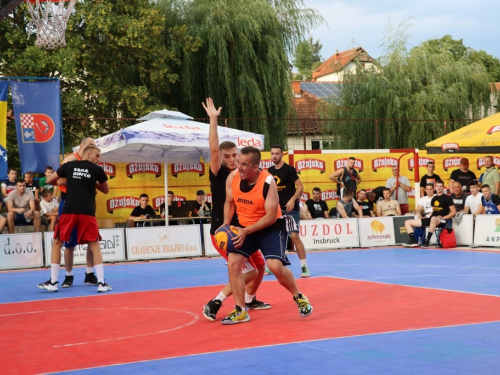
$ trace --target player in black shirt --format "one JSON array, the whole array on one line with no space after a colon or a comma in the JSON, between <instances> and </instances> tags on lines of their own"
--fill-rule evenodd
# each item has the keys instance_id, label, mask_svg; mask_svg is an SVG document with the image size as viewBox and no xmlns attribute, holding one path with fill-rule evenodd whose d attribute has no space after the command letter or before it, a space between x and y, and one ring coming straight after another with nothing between
<instances>
[{"instance_id":1,"label":"player in black shirt","mask_svg":"<svg viewBox=\"0 0 500 375\"><path fill-rule=\"evenodd\" d=\"M407 220L405 223L405 227L410 239L408 243L403 245L406 247L417 247L418 245L414 235L414 227L428 227L429 231L427 237L423 242L422 247L428 247L431 238L437 227L444 227L449 219L453 218L456 214L456 209L453 201L451 197L444 194L444 182L438 179L434 184L436 191L436 195L432 198L431 203L433 210L430 218Z\"/></svg>"},{"instance_id":2,"label":"player in black shirt","mask_svg":"<svg viewBox=\"0 0 500 375\"><path fill-rule=\"evenodd\" d=\"M74 161L63 164L58 170L47 178L48 183L55 182L59 177L66 178L67 191L65 198L65 202L62 213L55 228L51 259L51 280L37 285L39 288L54 292L58 290L58 274L61 258L62 241L68 241L75 226L77 227L77 244L88 244L88 250L92 251L98 282L98 292L107 292L113 288L104 282L103 260L99 244L100 239L99 230L95 214L95 202L96 188L105 194L109 192L106 173L98 164L101 151L95 145L88 145L82 155L82 161Z\"/></svg>"},{"instance_id":3,"label":"player in black shirt","mask_svg":"<svg viewBox=\"0 0 500 375\"><path fill-rule=\"evenodd\" d=\"M217 123L222 107L216 108L211 98L207 98L206 103L201 103L210 119L209 138L209 142L211 154L209 177L212 196L212 220L210 232L213 244L219 253L227 260L227 253L220 250L216 244L214 237L215 232L224 222L224 207L226 199L226 180L230 173L234 173L238 168L237 147L233 142L228 141L222 142L219 146L219 139L217 127ZM256 300L256 292L262 281L265 269L265 261L260 251L256 251L248 260L243 268L243 272L246 285L245 301L247 309L269 309L272 305ZM203 308L203 313L206 318L211 321L215 321L217 313L225 299L232 294L231 285L228 283L215 298L209 301ZM237 225L236 215L234 215L231 221L231 225Z\"/></svg>"},{"instance_id":4,"label":"player in black shirt","mask_svg":"<svg viewBox=\"0 0 500 375\"><path fill-rule=\"evenodd\" d=\"M146 194L141 194L139 198L139 206L136 206L131 213L127 221L129 227L133 227L136 222L140 222L141 219L154 218L156 217L156 213L153 208L149 204L149 196Z\"/></svg>"},{"instance_id":5,"label":"player in black shirt","mask_svg":"<svg viewBox=\"0 0 500 375\"><path fill-rule=\"evenodd\" d=\"M310 277L310 271L307 264L305 248L299 234L300 218L300 214L299 199L303 191L303 185L294 167L287 164L282 160L283 154L283 148L279 145L274 145L271 149L271 154L273 165L267 171L274 176L278 192L280 207L283 213L292 216L297 224L297 230L290 232L291 239L296 249L301 265L301 277L304 278ZM265 270L267 274L268 269Z\"/></svg>"}]
</instances>

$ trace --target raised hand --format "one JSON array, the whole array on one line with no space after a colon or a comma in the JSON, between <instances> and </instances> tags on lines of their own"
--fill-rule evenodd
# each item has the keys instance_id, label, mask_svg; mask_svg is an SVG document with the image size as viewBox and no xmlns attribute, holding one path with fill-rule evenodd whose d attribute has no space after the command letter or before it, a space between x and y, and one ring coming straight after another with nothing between
<instances>
[{"instance_id":1,"label":"raised hand","mask_svg":"<svg viewBox=\"0 0 500 375\"><path fill-rule=\"evenodd\" d=\"M222 107L219 107L217 110L213 102L212 97L211 99L210 97L206 99L206 104L202 102L202 106L203 106L206 112L209 117L219 117L221 112Z\"/></svg>"}]
</instances>

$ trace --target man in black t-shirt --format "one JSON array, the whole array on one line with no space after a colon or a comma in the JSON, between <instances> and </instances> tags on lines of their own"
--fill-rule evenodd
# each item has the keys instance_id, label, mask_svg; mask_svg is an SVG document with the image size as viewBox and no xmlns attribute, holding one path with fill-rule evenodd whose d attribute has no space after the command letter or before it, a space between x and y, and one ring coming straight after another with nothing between
<instances>
[{"instance_id":1,"label":"man in black t-shirt","mask_svg":"<svg viewBox=\"0 0 500 375\"><path fill-rule=\"evenodd\" d=\"M301 277L304 278L310 277L310 271L307 264L305 248L299 234L300 222L300 215L299 198L303 191L303 185L294 167L286 163L282 160L283 156L283 147L279 145L275 145L271 147L271 157L274 164L267 171L274 176L278 192L280 206L282 213L292 216L297 224L297 229L289 233L292 241L296 249L301 265Z\"/></svg>"},{"instance_id":2,"label":"man in black t-shirt","mask_svg":"<svg viewBox=\"0 0 500 375\"><path fill-rule=\"evenodd\" d=\"M319 187L314 187L312 193L312 199L307 200L305 203L313 219L317 219L320 218L324 219L329 218L329 212L328 207L325 201L321 199L321 191Z\"/></svg>"},{"instance_id":3,"label":"man in black t-shirt","mask_svg":"<svg viewBox=\"0 0 500 375\"><path fill-rule=\"evenodd\" d=\"M436 194L431 201L431 205L433 210L430 218L416 219L405 221L405 227L410 239L408 243L404 244L405 247L417 247L418 245L414 235L414 227L428 227L429 231L427 237L423 242L422 247L428 247L431 238L434 232L437 227L444 227L449 219L453 218L456 214L456 209L452 199L450 196L444 194L444 185L443 181L439 180L434 183Z\"/></svg>"},{"instance_id":4,"label":"man in black t-shirt","mask_svg":"<svg viewBox=\"0 0 500 375\"><path fill-rule=\"evenodd\" d=\"M425 187L429 184L433 184L434 185L436 181L441 180L441 179L438 175L434 174L435 166L434 162L430 161L427 164L427 174L426 174L421 178L420 185L420 196L422 197L426 195L425 191Z\"/></svg>"},{"instance_id":5,"label":"man in black t-shirt","mask_svg":"<svg viewBox=\"0 0 500 375\"><path fill-rule=\"evenodd\" d=\"M131 213L127 221L128 227L132 227L136 224L140 223L141 219L147 219L156 217L156 213L153 208L149 204L149 196L146 194L141 194L139 198L139 206L136 206Z\"/></svg>"},{"instance_id":6,"label":"man in black t-shirt","mask_svg":"<svg viewBox=\"0 0 500 375\"><path fill-rule=\"evenodd\" d=\"M376 216L373 211L373 203L369 201L367 201L367 193L365 189L362 189L358 191L358 196L356 202L358 205L362 210L362 217L374 217ZM355 217L359 217L358 211L354 210L353 211L353 216Z\"/></svg>"},{"instance_id":7,"label":"man in black t-shirt","mask_svg":"<svg viewBox=\"0 0 500 375\"><path fill-rule=\"evenodd\" d=\"M469 170L469 158L462 158L460 164L460 168L453 171L450 176L450 182L449 186L452 188L454 182L458 182L462 186L462 190L468 194L470 191L469 186L470 182L477 179L475 173Z\"/></svg>"},{"instance_id":8,"label":"man in black t-shirt","mask_svg":"<svg viewBox=\"0 0 500 375\"><path fill-rule=\"evenodd\" d=\"M227 253L219 249L214 238L215 231L224 224L224 207L226 199L226 180L229 175L236 172L238 167L237 148L234 142L226 141L219 144L217 124L222 107L216 108L211 98L207 98L205 103L202 104L210 120L209 137L209 143L211 155L209 177L212 196L212 206L211 227L210 231L212 242L217 251L227 260ZM243 271L246 287L245 298L246 308L251 309L270 309L272 305L256 300L256 292L262 281L264 274L266 264L261 252L257 250L248 260L243 267ZM231 285L228 283L215 298L209 301L203 308L203 314L209 321L215 321L216 315L225 299L232 294ZM231 220L231 225L238 225L236 213Z\"/></svg>"},{"instance_id":9,"label":"man in black t-shirt","mask_svg":"<svg viewBox=\"0 0 500 375\"><path fill-rule=\"evenodd\" d=\"M45 283L37 284L39 288L54 292L58 291L58 274L61 258L61 248L64 241L68 241L74 228L77 227L77 244L88 244L88 251L92 251L98 282L98 292L107 292L113 288L104 282L103 260L99 244L100 239L99 230L95 214L95 202L96 188L105 194L109 192L106 173L98 164L101 151L95 145L89 145L83 150L82 161L72 161L64 164L54 173L47 178L47 183L52 183L60 177L66 179L67 190L63 210L56 225L52 247L51 264L51 279Z\"/></svg>"}]
</instances>

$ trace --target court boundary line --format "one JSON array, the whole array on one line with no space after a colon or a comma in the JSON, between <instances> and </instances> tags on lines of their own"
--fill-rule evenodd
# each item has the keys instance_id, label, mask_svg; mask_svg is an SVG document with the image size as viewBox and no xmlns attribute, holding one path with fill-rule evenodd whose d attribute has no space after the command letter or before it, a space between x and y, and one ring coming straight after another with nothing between
<instances>
[{"instance_id":1,"label":"court boundary line","mask_svg":"<svg viewBox=\"0 0 500 375\"><path fill-rule=\"evenodd\" d=\"M221 353L235 352L239 351L281 346L287 345L300 344L323 341L362 337L408 332L414 332L426 330L433 330L450 328L470 326L485 324L500 323L500 320L491 321L476 323L469 323L463 324L434 327L411 329L395 331L389 331L354 335L320 339L308 340L277 344L257 346L245 348L216 351L192 354L181 356L165 357L140 361L135 361L123 363L107 365L66 370L55 372L49 372L44 374L57 374L62 372L77 371L111 367L156 361L173 359Z\"/></svg>"}]
</instances>

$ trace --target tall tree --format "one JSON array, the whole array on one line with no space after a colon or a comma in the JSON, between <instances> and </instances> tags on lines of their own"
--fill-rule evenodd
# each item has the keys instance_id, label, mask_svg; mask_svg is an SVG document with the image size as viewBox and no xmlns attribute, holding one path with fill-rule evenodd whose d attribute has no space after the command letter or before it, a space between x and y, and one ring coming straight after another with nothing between
<instances>
[{"instance_id":1,"label":"tall tree","mask_svg":"<svg viewBox=\"0 0 500 375\"><path fill-rule=\"evenodd\" d=\"M300 42L297 46L295 50L295 57L293 63L296 68L297 68L302 79L307 81L312 79L312 72L316 67L320 65L321 61L321 56L320 54L322 47L318 39L315 43L311 36L308 40Z\"/></svg>"},{"instance_id":2,"label":"tall tree","mask_svg":"<svg viewBox=\"0 0 500 375\"><path fill-rule=\"evenodd\" d=\"M490 90L492 79L482 64L455 58L455 54L446 49L439 48L435 49L425 43L410 50L406 48L406 36L403 31L397 30L392 32L386 43L387 53L379 62L379 68L370 70L358 69L356 73L345 75L344 87L340 97L340 106L331 106L326 116L332 116L346 121L337 123L329 130L338 136L337 147L360 148L394 148L423 147L425 143L443 134L443 121L422 122L410 120L434 120L480 118L490 106ZM465 124L450 122L447 130L450 131ZM364 121L348 121L352 119L379 119Z\"/></svg>"},{"instance_id":3,"label":"tall tree","mask_svg":"<svg viewBox=\"0 0 500 375\"><path fill-rule=\"evenodd\" d=\"M205 117L200 103L208 96L214 98L216 104L223 107L223 116L234 119L228 126L261 133L266 135L266 145L277 142L286 144L286 129L285 125L273 120L266 121L261 119L281 119L285 117L290 103L289 57L298 42L309 29L320 22L321 18L316 11L304 7L303 0L157 0L163 7L167 23L174 25L187 25L190 35L203 40L202 47L196 52L182 57L182 65L178 72L180 79L178 86L179 90L168 98L175 107L196 117Z\"/></svg>"},{"instance_id":4,"label":"tall tree","mask_svg":"<svg viewBox=\"0 0 500 375\"><path fill-rule=\"evenodd\" d=\"M181 62L176 47L181 46L185 54L197 48L196 41L189 37L186 26L168 27L158 6L149 0L100 0L86 1L80 0L76 5L74 14L70 16L66 34L66 47L54 50L40 49L34 46L35 34L28 40L26 34L28 15L25 3L17 8L11 17L4 19L0 24L0 50L0 71L6 76L60 77L63 117L83 117L89 121L74 121L66 120L64 125L65 143L69 148L83 135L101 136L122 127L130 125L130 121L116 121L115 118L135 118L148 112L165 106L166 95L178 78L173 68ZM112 118L109 120L94 120L98 117ZM171 47L175 42L176 48Z\"/></svg>"}]
</instances>

